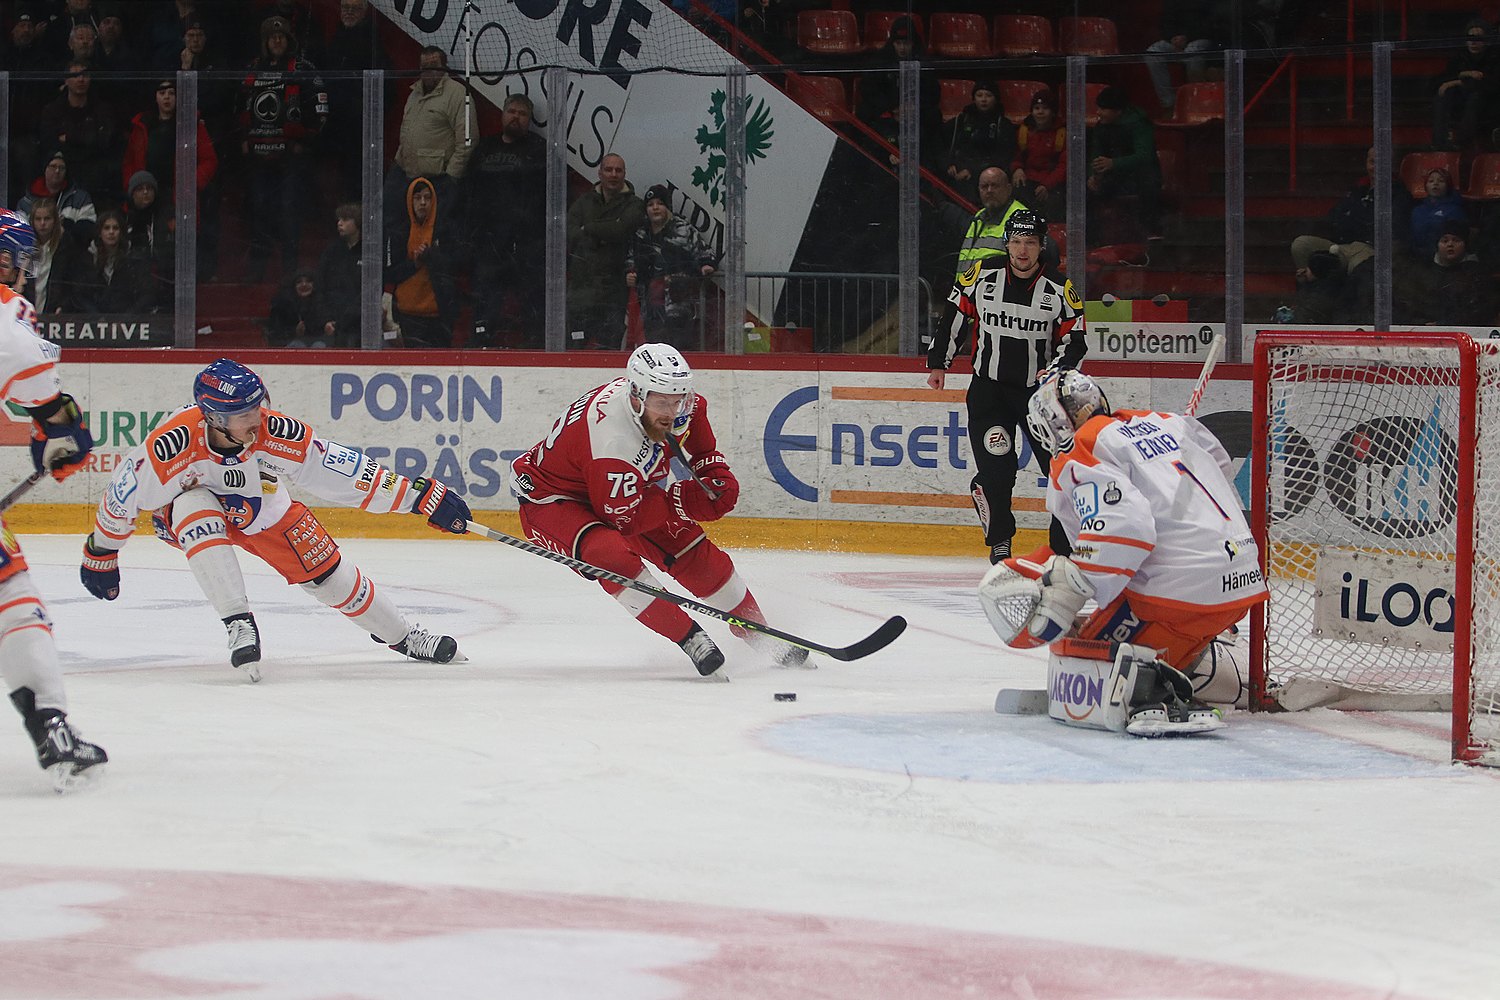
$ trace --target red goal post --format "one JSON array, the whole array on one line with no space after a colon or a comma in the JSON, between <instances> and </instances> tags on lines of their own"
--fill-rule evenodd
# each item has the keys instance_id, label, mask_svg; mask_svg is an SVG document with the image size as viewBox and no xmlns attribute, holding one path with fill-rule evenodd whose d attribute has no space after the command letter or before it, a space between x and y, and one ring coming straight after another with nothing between
<instances>
[{"instance_id":1,"label":"red goal post","mask_svg":"<svg viewBox=\"0 0 1500 1000\"><path fill-rule=\"evenodd\" d=\"M1251 618L1251 706L1257 710L1332 704L1367 709L1452 708L1452 759L1500 766L1500 345L1455 333L1261 333L1255 341L1251 519L1271 597Z\"/></svg>"}]
</instances>

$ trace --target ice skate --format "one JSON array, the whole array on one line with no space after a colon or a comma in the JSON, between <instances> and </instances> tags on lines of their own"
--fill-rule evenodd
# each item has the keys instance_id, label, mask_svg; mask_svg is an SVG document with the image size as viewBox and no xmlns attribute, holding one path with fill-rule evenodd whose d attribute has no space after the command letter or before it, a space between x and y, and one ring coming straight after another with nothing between
<instances>
[{"instance_id":1,"label":"ice skate","mask_svg":"<svg viewBox=\"0 0 1500 1000\"><path fill-rule=\"evenodd\" d=\"M1133 736L1148 737L1194 735L1217 731L1225 727L1220 711L1196 700L1171 703L1165 702L1143 705L1133 710L1126 727L1126 732Z\"/></svg>"},{"instance_id":2,"label":"ice skate","mask_svg":"<svg viewBox=\"0 0 1500 1000\"><path fill-rule=\"evenodd\" d=\"M467 657L459 653L456 640L450 636L438 634L417 626L412 628L400 642L388 646L394 651L415 660L442 663L447 663L457 660L461 662L467 661ZM371 638L378 642L382 640L373 634Z\"/></svg>"},{"instance_id":3,"label":"ice skate","mask_svg":"<svg viewBox=\"0 0 1500 1000\"><path fill-rule=\"evenodd\" d=\"M253 614L243 613L223 619L227 632L231 663L235 667L243 670L252 682L258 682L261 678L259 663L261 652L259 632Z\"/></svg>"},{"instance_id":4,"label":"ice skate","mask_svg":"<svg viewBox=\"0 0 1500 1000\"><path fill-rule=\"evenodd\" d=\"M60 794L74 790L98 775L100 766L108 761L107 755L101 747L83 740L66 720L64 713L55 709L39 710L26 724L35 742L40 766L49 774L55 791Z\"/></svg>"},{"instance_id":5,"label":"ice skate","mask_svg":"<svg viewBox=\"0 0 1500 1000\"><path fill-rule=\"evenodd\" d=\"M725 662L724 655L711 638L700 626L694 624L688 633L678 644L692 660L700 675L707 677L714 674Z\"/></svg>"}]
</instances>

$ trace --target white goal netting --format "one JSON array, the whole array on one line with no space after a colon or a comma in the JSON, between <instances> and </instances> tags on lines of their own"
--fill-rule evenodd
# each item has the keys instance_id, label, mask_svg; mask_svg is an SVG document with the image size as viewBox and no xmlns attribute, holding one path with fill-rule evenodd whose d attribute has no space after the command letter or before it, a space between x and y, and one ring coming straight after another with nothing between
<instances>
[{"instance_id":1,"label":"white goal netting","mask_svg":"<svg viewBox=\"0 0 1500 1000\"><path fill-rule=\"evenodd\" d=\"M1305 342L1261 345L1263 399L1257 400L1266 488L1253 501L1264 505L1264 553L1271 592L1262 640L1268 689L1314 682L1349 691L1391 697L1392 706L1445 699L1458 691L1463 708L1455 711L1455 747L1498 748L1493 761L1500 761L1500 431L1500 346L1460 338L1426 339L1374 336L1352 344L1310 335ZM1466 384L1471 387L1474 439L1464 437ZM1460 599L1467 580L1472 589L1471 616ZM1467 373L1461 359L1477 353L1477 362Z\"/></svg>"}]
</instances>

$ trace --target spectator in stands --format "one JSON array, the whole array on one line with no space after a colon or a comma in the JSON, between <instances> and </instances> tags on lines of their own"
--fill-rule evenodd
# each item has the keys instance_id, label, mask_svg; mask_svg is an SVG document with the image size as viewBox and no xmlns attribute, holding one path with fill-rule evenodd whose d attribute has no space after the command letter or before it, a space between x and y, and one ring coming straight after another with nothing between
<instances>
[{"instance_id":1,"label":"spectator in stands","mask_svg":"<svg viewBox=\"0 0 1500 1000\"><path fill-rule=\"evenodd\" d=\"M1307 269L1310 257L1315 251L1330 251L1345 264L1346 271L1350 273L1374 257L1375 193L1373 182L1375 167L1375 149L1371 146L1367 151L1366 172L1329 212L1327 228L1333 239L1307 233L1294 239L1291 245L1292 262L1299 276ZM1409 242L1412 213L1412 201L1404 183L1393 175L1388 181L1391 192L1392 223L1395 248L1402 253Z\"/></svg>"},{"instance_id":2,"label":"spectator in stands","mask_svg":"<svg viewBox=\"0 0 1500 1000\"><path fill-rule=\"evenodd\" d=\"M1003 255L1007 252L1004 232L1005 222L1014 212L1028 207L1015 197L1008 169L1000 166L990 166L980 172L978 185L981 207L970 220L957 256L956 275L961 275L978 261Z\"/></svg>"},{"instance_id":3,"label":"spectator in stands","mask_svg":"<svg viewBox=\"0 0 1500 1000\"><path fill-rule=\"evenodd\" d=\"M331 339L324 334L325 308L318 293L314 273L299 269L277 292L273 299L265 329L268 346L293 349L312 348L320 349L328 347Z\"/></svg>"},{"instance_id":4,"label":"spectator in stands","mask_svg":"<svg viewBox=\"0 0 1500 1000\"><path fill-rule=\"evenodd\" d=\"M198 95L199 113L219 154L231 149L235 138L232 134L236 126L236 107L238 96L236 85L231 81L200 76L198 80ZM174 75L178 70L206 74L231 68L223 54L211 45L210 27L203 21L194 18L189 20L175 52L163 68Z\"/></svg>"},{"instance_id":5,"label":"spectator in stands","mask_svg":"<svg viewBox=\"0 0 1500 1000\"><path fill-rule=\"evenodd\" d=\"M1110 86L1100 92L1097 100L1099 123L1088 130L1089 191L1088 224L1091 243L1099 245L1142 242L1159 229L1158 210L1161 188L1161 174L1152 122L1141 109L1131 104L1122 88Z\"/></svg>"},{"instance_id":6,"label":"spectator in stands","mask_svg":"<svg viewBox=\"0 0 1500 1000\"><path fill-rule=\"evenodd\" d=\"M86 312L108 314L140 314L153 311L155 292L148 262L129 252L125 237L124 219L120 212L110 209L100 215L98 231L91 249L92 263L78 284L73 302L64 306L65 312Z\"/></svg>"},{"instance_id":7,"label":"spectator in stands","mask_svg":"<svg viewBox=\"0 0 1500 1000\"><path fill-rule=\"evenodd\" d=\"M626 285L638 295L645 342L664 342L681 349L704 349L704 338L699 303L704 278L716 271L717 258L713 249L705 244L687 221L673 214L670 203L671 190L665 185L655 185L647 189L644 197L646 221L632 236L626 255Z\"/></svg>"},{"instance_id":8,"label":"spectator in stands","mask_svg":"<svg viewBox=\"0 0 1500 1000\"><path fill-rule=\"evenodd\" d=\"M436 186L429 178L419 176L410 183L406 193L404 223L392 227L386 241L384 264L384 281L392 290L394 319L401 330L405 346L452 347L453 325L457 310L457 296L448 250L453 242L449 234L448 216L441 212Z\"/></svg>"},{"instance_id":9,"label":"spectator in stands","mask_svg":"<svg viewBox=\"0 0 1500 1000\"><path fill-rule=\"evenodd\" d=\"M11 188L0 192L0 200L9 205L21 192L20 185L28 177L46 151L40 145L37 133L41 110L55 92L55 84L42 78L26 79L26 75L40 73L53 67L37 29L38 17L30 5L18 4L9 34L0 45L0 62L11 74L9 142Z\"/></svg>"},{"instance_id":10,"label":"spectator in stands","mask_svg":"<svg viewBox=\"0 0 1500 1000\"><path fill-rule=\"evenodd\" d=\"M175 174L177 90L175 77L159 79L155 89L154 111L142 112L134 116L129 126L125 152L122 162L122 179L127 181L139 171L149 171L157 180L163 195L169 200L175 200ZM197 127L195 179L196 190L201 193L214 177L219 165L213 143L200 116Z\"/></svg>"},{"instance_id":11,"label":"spectator in stands","mask_svg":"<svg viewBox=\"0 0 1500 1000\"><path fill-rule=\"evenodd\" d=\"M446 213L456 208L456 181L463 176L470 156L471 145L479 136L471 100L464 84L449 75L444 49L430 45L422 49L419 59L420 77L413 85L403 111L400 127L400 142L385 184L386 212L388 221L401 215L402 194L418 175L428 177Z\"/></svg>"},{"instance_id":12,"label":"spectator in stands","mask_svg":"<svg viewBox=\"0 0 1500 1000\"><path fill-rule=\"evenodd\" d=\"M330 97L329 125L322 134L321 145L336 165L339 198L358 200L362 193L363 139L363 82L357 75L368 69L390 69L389 60L380 42L368 0L338 0L338 23L329 39L317 51L315 62L325 75Z\"/></svg>"},{"instance_id":13,"label":"spectator in stands","mask_svg":"<svg viewBox=\"0 0 1500 1000\"><path fill-rule=\"evenodd\" d=\"M32 205L40 198L51 198L56 204L64 233L84 248L91 243L96 232L97 216L94 200L88 192L71 181L66 153L59 150L49 157L40 176L36 178L15 209L21 216L29 216Z\"/></svg>"},{"instance_id":14,"label":"spectator in stands","mask_svg":"<svg viewBox=\"0 0 1500 1000\"><path fill-rule=\"evenodd\" d=\"M1162 6L1161 38L1146 48L1148 53L1157 57L1177 53L1200 54L1198 58L1186 59L1186 77L1189 82L1200 82L1207 77L1207 60L1201 54L1222 48L1222 42L1230 37L1223 4L1201 0L1166 0ZM1171 82L1170 63L1164 58L1147 58L1146 64L1163 116L1170 116L1175 107L1176 91Z\"/></svg>"},{"instance_id":15,"label":"spectator in stands","mask_svg":"<svg viewBox=\"0 0 1500 1000\"><path fill-rule=\"evenodd\" d=\"M900 17L892 23L888 42L873 58L873 66L887 68L889 72L870 73L860 78L860 98L856 110L856 116L889 141L898 133L900 96L898 66L903 61L922 61L924 53L922 41L911 17ZM939 82L935 74L928 72L920 75L918 139L923 159L936 162L943 148Z\"/></svg>"},{"instance_id":16,"label":"spectator in stands","mask_svg":"<svg viewBox=\"0 0 1500 1000\"><path fill-rule=\"evenodd\" d=\"M1311 252L1305 265L1299 267L1296 273L1297 288L1293 315L1288 321L1303 325L1324 326L1349 325L1372 322L1373 316L1373 259L1367 256L1354 269L1347 268L1340 258L1326 250Z\"/></svg>"},{"instance_id":17,"label":"spectator in stands","mask_svg":"<svg viewBox=\"0 0 1500 1000\"><path fill-rule=\"evenodd\" d=\"M86 251L77 241L64 236L55 199L39 198L31 207L30 222L36 234L36 252L33 258L33 277L27 280L25 292L39 314L59 312L88 263Z\"/></svg>"},{"instance_id":18,"label":"spectator in stands","mask_svg":"<svg viewBox=\"0 0 1500 1000\"><path fill-rule=\"evenodd\" d=\"M308 145L325 126L328 114L327 91L311 65L292 50L291 25L284 18L272 16L261 23L262 55L251 64L249 76L243 85L240 117L243 153L248 157L246 213L250 222L249 280L263 281L270 252L279 245L285 273L295 270L301 235L305 196L312 182L307 162Z\"/></svg>"},{"instance_id":19,"label":"spectator in stands","mask_svg":"<svg viewBox=\"0 0 1500 1000\"><path fill-rule=\"evenodd\" d=\"M163 3L160 10L153 16L147 40L152 65L165 69L203 69L208 67L187 65L188 58L185 54L187 36L195 25L201 33L197 39L201 44L195 56L202 57L210 33L217 37L217 25L208 23L207 13L199 9L196 0L176 0L169 6Z\"/></svg>"},{"instance_id":20,"label":"spectator in stands","mask_svg":"<svg viewBox=\"0 0 1500 1000\"><path fill-rule=\"evenodd\" d=\"M1468 222L1461 195L1452 188L1448 172L1440 167L1428 172L1424 184L1426 196L1414 203L1411 215L1411 246L1418 259L1427 259L1435 252L1440 233L1450 221Z\"/></svg>"},{"instance_id":21,"label":"spectator in stands","mask_svg":"<svg viewBox=\"0 0 1500 1000\"><path fill-rule=\"evenodd\" d=\"M50 61L55 68L64 68L68 59L80 57L72 50L75 43L74 29L80 25L87 25L93 34L89 37L89 50L84 51L81 57L84 61L89 61L93 43L98 31L98 19L91 0L64 0L61 9L45 19L42 26L44 44L51 49Z\"/></svg>"},{"instance_id":22,"label":"spectator in stands","mask_svg":"<svg viewBox=\"0 0 1500 1000\"><path fill-rule=\"evenodd\" d=\"M362 209L358 203L343 203L335 211L336 239L323 250L316 272L316 282L323 304L322 338L328 345L343 349L357 349L361 346L362 314Z\"/></svg>"},{"instance_id":23,"label":"spectator in stands","mask_svg":"<svg viewBox=\"0 0 1500 1000\"><path fill-rule=\"evenodd\" d=\"M471 158L462 184L468 240L474 263L474 284L477 297L474 330L469 345L480 348L495 346L496 334L511 322L504 314L510 310L520 331L522 348L544 348L544 299L540 291L545 283L545 210L546 142L531 129L533 106L529 98L518 92L504 100L500 133L480 138Z\"/></svg>"},{"instance_id":24,"label":"spectator in stands","mask_svg":"<svg viewBox=\"0 0 1500 1000\"><path fill-rule=\"evenodd\" d=\"M1066 133L1057 114L1057 101L1049 89L1036 91L1032 98L1029 113L1017 131L1018 151L1013 161L1011 178L1017 199L1051 219L1062 218L1064 214L1067 159Z\"/></svg>"},{"instance_id":25,"label":"spectator in stands","mask_svg":"<svg viewBox=\"0 0 1500 1000\"><path fill-rule=\"evenodd\" d=\"M1468 250L1469 228L1465 221L1448 220L1442 227L1432 256L1418 266L1417 296L1412 304L1413 317L1407 322L1448 327L1490 326L1496 322L1496 300L1493 278Z\"/></svg>"},{"instance_id":26,"label":"spectator in stands","mask_svg":"<svg viewBox=\"0 0 1500 1000\"><path fill-rule=\"evenodd\" d=\"M125 26L122 15L122 5L118 2L101 4L98 13L98 34L94 46L92 59L94 70L102 72L121 72L141 68L142 61L126 36Z\"/></svg>"},{"instance_id":27,"label":"spectator in stands","mask_svg":"<svg viewBox=\"0 0 1500 1000\"><path fill-rule=\"evenodd\" d=\"M1490 43L1490 27L1484 19L1474 18L1465 26L1465 50L1450 59L1438 83L1434 104L1433 146L1440 149L1470 149L1476 145L1478 136L1487 134L1495 118L1497 97L1500 93L1500 55Z\"/></svg>"},{"instance_id":28,"label":"spectator in stands","mask_svg":"<svg viewBox=\"0 0 1500 1000\"><path fill-rule=\"evenodd\" d=\"M102 203L118 202L120 189L116 170L119 131L113 110L91 94L91 78L87 62L74 60L69 65L63 93L43 109L39 126L39 138L43 149L62 150L66 156L69 172L79 185Z\"/></svg>"},{"instance_id":29,"label":"spectator in stands","mask_svg":"<svg viewBox=\"0 0 1500 1000\"><path fill-rule=\"evenodd\" d=\"M644 205L626 179L626 163L619 154L609 153L600 160L597 185L570 205L567 216L567 231L569 262L567 277L567 316L571 348L618 349L623 342L627 288L624 278L628 242L644 215Z\"/></svg>"},{"instance_id":30,"label":"spectator in stands","mask_svg":"<svg viewBox=\"0 0 1500 1000\"><path fill-rule=\"evenodd\" d=\"M949 125L949 140L946 151L946 173L957 190L972 200L977 198L977 179L981 169L991 165L1010 165L1018 156L1017 128L1004 116L1000 105L998 87L992 80L975 82L971 92L971 103L961 110Z\"/></svg>"},{"instance_id":31,"label":"spectator in stands","mask_svg":"<svg viewBox=\"0 0 1500 1000\"><path fill-rule=\"evenodd\" d=\"M157 180L149 171L141 170L132 175L128 183L129 192L124 211L127 251L149 263L155 290L156 304L161 311L170 311L174 305L175 251L175 215L171 201L160 198Z\"/></svg>"},{"instance_id":32,"label":"spectator in stands","mask_svg":"<svg viewBox=\"0 0 1500 1000\"><path fill-rule=\"evenodd\" d=\"M93 68L96 64L96 52L97 30L93 23L86 21L78 21L72 27L68 35L66 59L75 62L81 62Z\"/></svg>"}]
</instances>

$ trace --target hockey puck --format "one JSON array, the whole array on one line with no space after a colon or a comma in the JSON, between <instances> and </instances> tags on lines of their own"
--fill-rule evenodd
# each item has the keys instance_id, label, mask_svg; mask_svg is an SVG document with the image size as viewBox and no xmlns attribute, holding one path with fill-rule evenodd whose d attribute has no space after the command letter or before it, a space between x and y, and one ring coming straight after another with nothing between
<instances>
[{"instance_id":1,"label":"hockey puck","mask_svg":"<svg viewBox=\"0 0 1500 1000\"><path fill-rule=\"evenodd\" d=\"M780 702L794 702L798 699L795 692L778 692L774 694L774 700Z\"/></svg>"}]
</instances>

